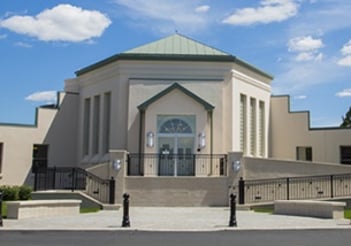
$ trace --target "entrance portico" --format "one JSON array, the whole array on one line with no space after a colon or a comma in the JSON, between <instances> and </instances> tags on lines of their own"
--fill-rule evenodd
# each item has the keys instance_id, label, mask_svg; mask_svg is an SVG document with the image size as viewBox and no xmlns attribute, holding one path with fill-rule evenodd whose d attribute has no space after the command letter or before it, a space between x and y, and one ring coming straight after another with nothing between
<instances>
[{"instance_id":1,"label":"entrance portico","mask_svg":"<svg viewBox=\"0 0 351 246\"><path fill-rule=\"evenodd\" d=\"M196 95L178 83L175 83L165 89L138 106L140 114L140 126L141 132L139 142L141 153L158 155L157 160L147 165L143 164L143 173L147 176L197 176L199 173L196 168L195 161L195 154L212 154L212 134L211 130L213 106ZM213 172L210 169L209 173Z\"/></svg>"}]
</instances>

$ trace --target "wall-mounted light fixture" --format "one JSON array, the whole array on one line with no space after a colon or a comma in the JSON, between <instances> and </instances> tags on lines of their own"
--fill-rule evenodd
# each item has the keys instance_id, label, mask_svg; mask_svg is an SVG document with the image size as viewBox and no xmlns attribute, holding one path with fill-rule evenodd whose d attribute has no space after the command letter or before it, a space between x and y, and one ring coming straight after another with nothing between
<instances>
[{"instance_id":1,"label":"wall-mounted light fixture","mask_svg":"<svg viewBox=\"0 0 351 246\"><path fill-rule=\"evenodd\" d=\"M152 148L154 145L154 133L150 131L149 133L148 131L146 138L147 136L147 140L146 143L147 147Z\"/></svg>"},{"instance_id":2,"label":"wall-mounted light fixture","mask_svg":"<svg viewBox=\"0 0 351 246\"><path fill-rule=\"evenodd\" d=\"M198 145L199 149L201 149L205 148L206 144L206 137L204 132L200 132L202 133L199 133L198 138Z\"/></svg>"},{"instance_id":3,"label":"wall-mounted light fixture","mask_svg":"<svg viewBox=\"0 0 351 246\"><path fill-rule=\"evenodd\" d=\"M115 171L119 171L121 168L121 160L119 159L114 159L116 160L112 160L112 167Z\"/></svg>"},{"instance_id":4,"label":"wall-mounted light fixture","mask_svg":"<svg viewBox=\"0 0 351 246\"><path fill-rule=\"evenodd\" d=\"M240 167L241 165L239 160L235 160L237 161L233 161L232 164L232 169L234 172L238 172L240 169Z\"/></svg>"}]
</instances>

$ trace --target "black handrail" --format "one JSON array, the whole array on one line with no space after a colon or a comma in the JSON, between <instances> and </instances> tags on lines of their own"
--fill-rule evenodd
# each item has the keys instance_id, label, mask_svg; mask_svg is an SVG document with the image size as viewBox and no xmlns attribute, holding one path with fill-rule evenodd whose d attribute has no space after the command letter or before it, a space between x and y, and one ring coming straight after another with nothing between
<instances>
[{"instance_id":1,"label":"black handrail","mask_svg":"<svg viewBox=\"0 0 351 246\"><path fill-rule=\"evenodd\" d=\"M127 176L141 176L145 175L144 165L151 166L155 166L154 170L158 170L158 176L166 176L174 174L173 173L167 173L173 170L168 168L174 163L170 162L176 160L180 163L179 168L177 175L180 176L196 176L195 171L204 173L212 169L212 166L216 167L220 176L227 176L227 154L178 154L146 153L130 153L127 160L128 164L127 171ZM185 169L181 169L182 166ZM153 173L153 175L157 174L157 173Z\"/></svg>"},{"instance_id":2,"label":"black handrail","mask_svg":"<svg viewBox=\"0 0 351 246\"><path fill-rule=\"evenodd\" d=\"M342 197L351 196L351 174L345 174L319 175L314 176L310 176L288 177L267 179L247 180L240 179L238 184L239 198L239 204L255 203L262 202L268 202L276 200L283 200L316 199L324 199Z\"/></svg>"},{"instance_id":3,"label":"black handrail","mask_svg":"<svg viewBox=\"0 0 351 246\"><path fill-rule=\"evenodd\" d=\"M84 192L88 195L101 202L106 203L114 203L115 182L108 179L103 179L100 177L81 168L63 167L49 167L35 170L34 187L34 191L41 190L72 190L70 191L80 190Z\"/></svg>"}]
</instances>

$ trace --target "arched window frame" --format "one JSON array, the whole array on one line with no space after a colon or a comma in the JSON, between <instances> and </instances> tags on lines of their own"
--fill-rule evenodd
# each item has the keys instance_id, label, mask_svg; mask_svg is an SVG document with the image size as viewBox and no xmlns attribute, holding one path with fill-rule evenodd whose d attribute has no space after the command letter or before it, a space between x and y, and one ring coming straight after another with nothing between
<instances>
[{"instance_id":1,"label":"arched window frame","mask_svg":"<svg viewBox=\"0 0 351 246\"><path fill-rule=\"evenodd\" d=\"M195 135L196 130L196 123L195 116L193 115L158 115L157 120L157 134L162 136L169 135ZM167 132L161 129L167 124L171 123L175 123L175 121L180 122L185 126L186 125L187 126L187 130L180 131L175 130Z\"/></svg>"},{"instance_id":2,"label":"arched window frame","mask_svg":"<svg viewBox=\"0 0 351 246\"><path fill-rule=\"evenodd\" d=\"M193 134L193 130L191 126L185 121L182 119L177 118L173 118L166 121L160 126L159 133L162 134Z\"/></svg>"}]
</instances>

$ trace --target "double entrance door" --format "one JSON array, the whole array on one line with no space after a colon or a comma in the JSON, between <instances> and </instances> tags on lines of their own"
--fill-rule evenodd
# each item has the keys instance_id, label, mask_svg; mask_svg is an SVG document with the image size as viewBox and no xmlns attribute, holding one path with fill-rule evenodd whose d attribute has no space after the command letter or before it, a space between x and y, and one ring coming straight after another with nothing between
<instances>
[{"instance_id":1,"label":"double entrance door","mask_svg":"<svg viewBox=\"0 0 351 246\"><path fill-rule=\"evenodd\" d=\"M158 165L159 169L159 176L195 176L195 167L194 146L194 137L180 134L169 134L171 135L159 136L158 140L159 150L159 161Z\"/></svg>"}]
</instances>

